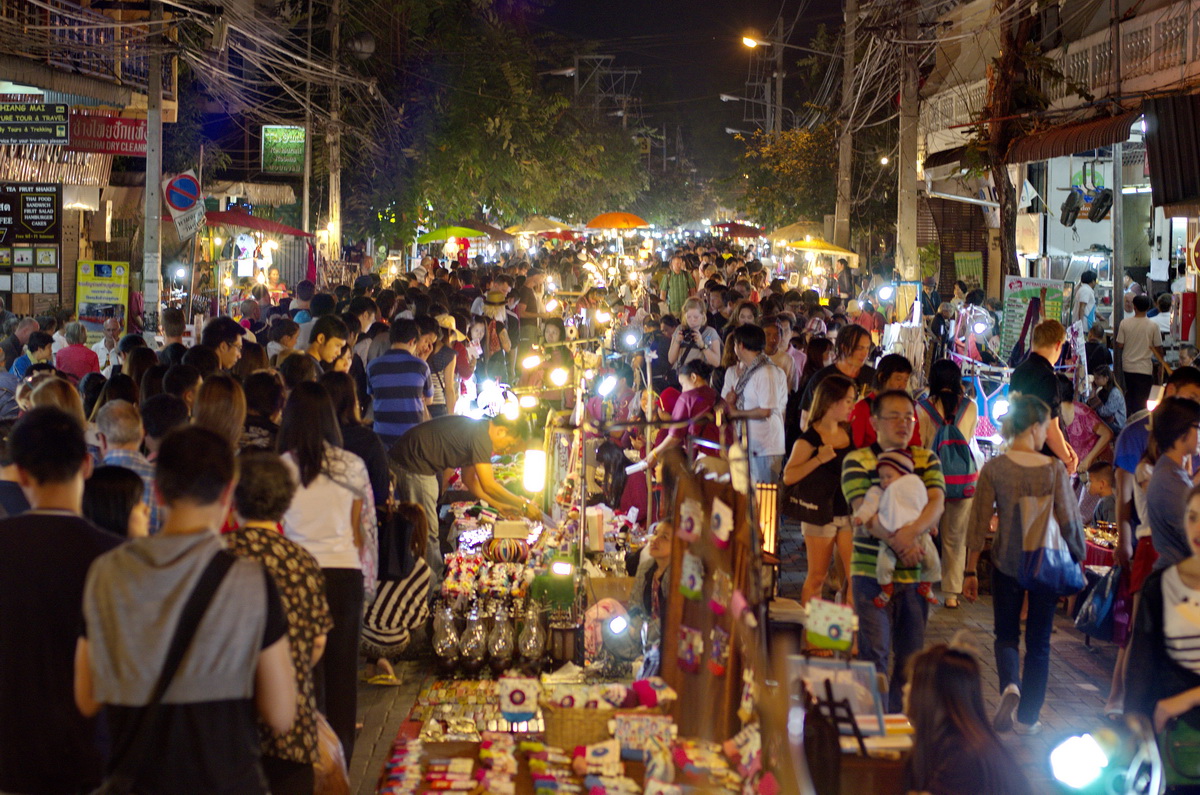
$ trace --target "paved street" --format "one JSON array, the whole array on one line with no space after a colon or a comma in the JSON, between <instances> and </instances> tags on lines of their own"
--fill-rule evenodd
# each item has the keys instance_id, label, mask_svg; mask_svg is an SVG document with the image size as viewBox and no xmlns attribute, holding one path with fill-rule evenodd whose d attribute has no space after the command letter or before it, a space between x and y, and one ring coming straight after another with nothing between
<instances>
[{"instance_id":1,"label":"paved street","mask_svg":"<svg viewBox=\"0 0 1200 795\"><path fill-rule=\"evenodd\" d=\"M1051 670L1047 701L1040 716L1045 727L1039 736L1024 737L1008 734L1003 737L1030 779L1035 793L1051 793L1048 753L1063 737L1096 729L1104 723L1102 710L1115 657L1114 645L1094 642L1089 649L1065 615L1060 612L1052 640ZM405 683L402 687L385 688L360 685L360 721L364 723L351 771L354 792L363 795L373 793L377 777L401 722L407 715L428 672L428 665L411 662L396 666ZM973 632L981 649L984 671L984 693L990 712L999 700L995 663L991 648L992 614L990 598L984 596L976 605L966 604L956 610L933 608L927 635L928 643L946 642L962 628ZM798 596L804 568L803 552L785 541L781 549L785 570L780 589L784 596Z\"/></svg>"}]
</instances>

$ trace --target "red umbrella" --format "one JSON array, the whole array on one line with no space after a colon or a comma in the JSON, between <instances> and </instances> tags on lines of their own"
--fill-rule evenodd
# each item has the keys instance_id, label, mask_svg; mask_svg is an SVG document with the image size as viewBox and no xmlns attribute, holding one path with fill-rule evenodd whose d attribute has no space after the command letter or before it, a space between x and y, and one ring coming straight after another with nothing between
<instances>
[{"instance_id":1,"label":"red umbrella","mask_svg":"<svg viewBox=\"0 0 1200 795\"><path fill-rule=\"evenodd\" d=\"M724 223L714 224L712 228L722 229L728 237L759 237L763 236L763 230L756 227L738 222L722 222Z\"/></svg>"},{"instance_id":2,"label":"red umbrella","mask_svg":"<svg viewBox=\"0 0 1200 795\"><path fill-rule=\"evenodd\" d=\"M227 226L247 228L268 233L308 238L314 237L314 235L269 219L251 215L243 210L236 209L225 211L209 211L205 213L207 224L211 226Z\"/></svg>"}]
</instances>

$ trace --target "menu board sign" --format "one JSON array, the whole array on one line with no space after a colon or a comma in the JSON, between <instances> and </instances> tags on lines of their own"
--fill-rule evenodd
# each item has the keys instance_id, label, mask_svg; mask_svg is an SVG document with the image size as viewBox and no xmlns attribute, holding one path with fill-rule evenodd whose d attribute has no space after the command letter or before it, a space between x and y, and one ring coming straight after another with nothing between
<instances>
[{"instance_id":1,"label":"menu board sign","mask_svg":"<svg viewBox=\"0 0 1200 795\"><path fill-rule=\"evenodd\" d=\"M59 244L61 235L62 185L54 183L0 183L0 245L7 246L26 244Z\"/></svg>"}]
</instances>

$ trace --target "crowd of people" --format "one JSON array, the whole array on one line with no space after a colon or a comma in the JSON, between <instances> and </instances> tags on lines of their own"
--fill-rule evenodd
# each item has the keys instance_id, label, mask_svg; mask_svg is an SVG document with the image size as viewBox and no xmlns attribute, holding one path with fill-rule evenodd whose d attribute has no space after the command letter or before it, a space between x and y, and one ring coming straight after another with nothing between
<instances>
[{"instance_id":1,"label":"crowd of people","mask_svg":"<svg viewBox=\"0 0 1200 795\"><path fill-rule=\"evenodd\" d=\"M5 318L0 386L0 655L0 793L89 792L107 777L125 777L140 793L312 793L320 720L327 720L349 760L355 751L358 680L395 685L395 661L426 651L430 601L448 546L439 512L448 473L459 470L463 488L507 517L541 518L539 506L497 482L492 458L526 448L529 421L479 413L497 382L535 393L552 409L580 407L598 433L596 498L616 510L649 506L652 529L633 598L661 614L672 534L642 476L626 476L623 465L644 459L653 471L671 456L718 468L730 445L744 450L754 482L780 484L784 531L802 535L808 569L801 601L839 592L859 617L856 654L886 676L888 712L909 711L919 738L908 771L913 790L956 792L971 778L964 759L988 773L986 792L1024 792L996 732L1036 733L1047 684L1055 598L1024 588L1018 572L1030 503L1052 518L1074 560L1084 558L1083 524L1111 520L1122 530L1116 557L1143 595L1133 635L1115 670L1108 711L1141 710L1163 724L1200 704L1200 670L1187 654L1190 629L1173 607L1200 595L1192 554L1200 543L1200 498L1193 489L1200 407L1200 369L1175 367L1152 414L1128 368L1123 394L1108 363L1096 364L1088 403L1057 369L1067 337L1063 324L1048 318L1033 328L1030 355L1013 371L1003 453L986 460L975 439L980 407L965 389L952 318L994 309L962 284L952 305L927 285L922 294L933 356L918 375L905 355L880 351L883 317L870 300L879 277L858 278L843 260L820 289L793 289L760 261L730 247L694 244L598 287L588 252L569 247L487 265L445 267L432 257L388 286L374 273L324 291L309 282L247 298L190 332L179 309L164 310L158 350L111 318L95 345L73 316ZM952 645L923 650L930 607L977 600L987 548L1002 700L997 715L983 719L977 654ZM611 341L611 357L585 393L577 340ZM1114 342L1127 355L1162 351L1138 325L1146 301L1134 299L1135 317ZM1089 340L1089 364L1110 351L1101 332ZM628 430L643 418L670 424L662 430Z\"/></svg>"}]
</instances>

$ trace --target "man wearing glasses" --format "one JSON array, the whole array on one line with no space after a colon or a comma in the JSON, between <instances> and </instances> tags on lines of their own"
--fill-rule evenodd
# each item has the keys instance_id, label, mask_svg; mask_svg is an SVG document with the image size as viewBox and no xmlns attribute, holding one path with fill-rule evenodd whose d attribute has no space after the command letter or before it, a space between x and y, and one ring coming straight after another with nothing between
<instances>
[{"instance_id":1,"label":"man wearing glasses","mask_svg":"<svg viewBox=\"0 0 1200 795\"><path fill-rule=\"evenodd\" d=\"M853 603L859 619L859 658L874 663L878 672L887 674L888 660L894 650L895 657L890 678L887 712L902 711L905 669L909 657L923 648L929 604L917 590L920 581L922 536L937 526L944 509L945 484L937 453L909 442L913 432L914 402L907 392L895 390L879 394L872 408L871 423L877 433L877 442L846 455L842 472L842 490L852 512L856 511L870 487L880 485L877 463L878 456L887 451L906 450L912 456L915 473L926 485L928 503L917 518L890 535L876 520L855 530L851 568ZM897 555L892 598L882 607L876 607L874 600L883 590L877 579L877 563L881 543L887 543Z\"/></svg>"}]
</instances>

